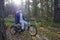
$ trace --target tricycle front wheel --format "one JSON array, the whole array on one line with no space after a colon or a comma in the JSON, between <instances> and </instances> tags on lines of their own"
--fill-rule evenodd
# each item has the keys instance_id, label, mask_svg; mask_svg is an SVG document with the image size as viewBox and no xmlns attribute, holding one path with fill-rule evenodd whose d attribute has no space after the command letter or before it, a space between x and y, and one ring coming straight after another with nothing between
<instances>
[{"instance_id":1,"label":"tricycle front wheel","mask_svg":"<svg viewBox=\"0 0 60 40\"><path fill-rule=\"evenodd\" d=\"M32 26L28 27L28 30L31 36L35 36L37 33L37 28L35 26Z\"/></svg>"}]
</instances>

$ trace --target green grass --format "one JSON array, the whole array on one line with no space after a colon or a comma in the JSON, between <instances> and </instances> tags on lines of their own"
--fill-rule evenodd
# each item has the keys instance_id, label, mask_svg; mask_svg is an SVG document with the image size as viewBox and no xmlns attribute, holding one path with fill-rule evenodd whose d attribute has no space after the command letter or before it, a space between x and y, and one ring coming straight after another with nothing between
<instances>
[{"instance_id":1,"label":"green grass","mask_svg":"<svg viewBox=\"0 0 60 40\"><path fill-rule=\"evenodd\" d=\"M50 26L51 27L60 28L60 23L55 23L50 21L42 20L41 20L40 24L41 22L41 26L46 27Z\"/></svg>"},{"instance_id":2,"label":"green grass","mask_svg":"<svg viewBox=\"0 0 60 40\"><path fill-rule=\"evenodd\" d=\"M8 26L12 25L13 22L9 20L11 19L8 18L3 19L5 20L5 24Z\"/></svg>"},{"instance_id":3,"label":"green grass","mask_svg":"<svg viewBox=\"0 0 60 40\"><path fill-rule=\"evenodd\" d=\"M13 22L9 20L12 20L8 18L4 18L5 22L6 25L8 29L7 30L9 31L11 26L13 23Z\"/></svg>"}]
</instances>

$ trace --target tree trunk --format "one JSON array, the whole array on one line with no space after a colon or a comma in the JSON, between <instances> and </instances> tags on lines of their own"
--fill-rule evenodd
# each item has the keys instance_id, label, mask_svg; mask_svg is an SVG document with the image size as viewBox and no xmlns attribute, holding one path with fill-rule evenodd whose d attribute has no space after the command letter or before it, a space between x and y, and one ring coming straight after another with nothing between
<instances>
[{"instance_id":1,"label":"tree trunk","mask_svg":"<svg viewBox=\"0 0 60 40\"><path fill-rule=\"evenodd\" d=\"M4 0L0 0L0 40L6 40L6 27L4 23Z\"/></svg>"},{"instance_id":2,"label":"tree trunk","mask_svg":"<svg viewBox=\"0 0 60 40\"><path fill-rule=\"evenodd\" d=\"M58 7L58 4L60 4L60 3L57 3L60 1L60 0L54 0L54 21L56 22L60 22L60 7Z\"/></svg>"},{"instance_id":3,"label":"tree trunk","mask_svg":"<svg viewBox=\"0 0 60 40\"><path fill-rule=\"evenodd\" d=\"M36 20L37 18L37 0L33 0L33 15Z\"/></svg>"}]
</instances>

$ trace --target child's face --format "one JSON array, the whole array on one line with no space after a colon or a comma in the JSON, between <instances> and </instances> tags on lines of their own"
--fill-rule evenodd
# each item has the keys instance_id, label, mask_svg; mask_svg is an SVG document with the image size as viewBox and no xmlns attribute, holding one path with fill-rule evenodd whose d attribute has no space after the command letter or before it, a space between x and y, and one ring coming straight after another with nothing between
<instances>
[{"instance_id":1,"label":"child's face","mask_svg":"<svg viewBox=\"0 0 60 40\"><path fill-rule=\"evenodd\" d=\"M23 10L19 10L20 14L22 11Z\"/></svg>"}]
</instances>

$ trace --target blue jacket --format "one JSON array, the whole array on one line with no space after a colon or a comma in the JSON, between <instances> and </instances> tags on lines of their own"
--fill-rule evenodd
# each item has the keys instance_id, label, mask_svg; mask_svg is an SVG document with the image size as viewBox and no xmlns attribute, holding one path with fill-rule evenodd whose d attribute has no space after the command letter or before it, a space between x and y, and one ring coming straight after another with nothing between
<instances>
[{"instance_id":1,"label":"blue jacket","mask_svg":"<svg viewBox=\"0 0 60 40\"><path fill-rule=\"evenodd\" d=\"M18 23L21 23L19 22L20 20L20 13L16 13L15 16L15 21L16 25Z\"/></svg>"},{"instance_id":2,"label":"blue jacket","mask_svg":"<svg viewBox=\"0 0 60 40\"><path fill-rule=\"evenodd\" d=\"M18 13L15 14L15 24L21 23L20 22L21 19L24 20L26 19L24 18L23 14L18 12Z\"/></svg>"}]
</instances>

